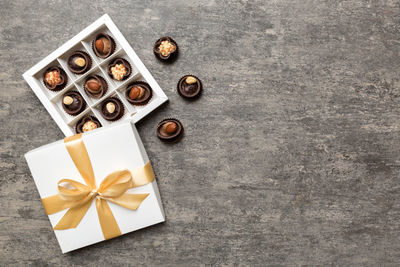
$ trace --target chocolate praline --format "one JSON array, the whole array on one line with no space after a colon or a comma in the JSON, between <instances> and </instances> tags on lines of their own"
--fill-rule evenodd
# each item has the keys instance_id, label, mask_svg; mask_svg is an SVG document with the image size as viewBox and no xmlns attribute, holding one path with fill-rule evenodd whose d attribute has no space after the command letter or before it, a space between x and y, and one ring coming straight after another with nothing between
<instances>
[{"instance_id":1,"label":"chocolate praline","mask_svg":"<svg viewBox=\"0 0 400 267\"><path fill-rule=\"evenodd\" d=\"M177 85L177 89L179 94L184 98L193 99L200 95L200 94L202 90L202 84L200 80L196 76L192 75L184 75L179 81Z\"/></svg>"},{"instance_id":2,"label":"chocolate praline","mask_svg":"<svg viewBox=\"0 0 400 267\"><path fill-rule=\"evenodd\" d=\"M122 58L115 58L108 66L108 73L111 78L117 81L122 81L126 79L130 76L131 72L131 67L130 63L126 60Z\"/></svg>"},{"instance_id":3,"label":"chocolate praline","mask_svg":"<svg viewBox=\"0 0 400 267\"><path fill-rule=\"evenodd\" d=\"M115 121L121 118L124 114L124 107L121 101L117 98L113 97L113 98L106 99L101 105L101 113L103 117L107 120L111 121Z\"/></svg>"},{"instance_id":4,"label":"chocolate praline","mask_svg":"<svg viewBox=\"0 0 400 267\"><path fill-rule=\"evenodd\" d=\"M86 94L93 98L99 98L105 95L108 89L108 87L107 83L104 78L98 75L91 75L87 77L83 86Z\"/></svg>"},{"instance_id":5,"label":"chocolate praline","mask_svg":"<svg viewBox=\"0 0 400 267\"><path fill-rule=\"evenodd\" d=\"M159 139L163 141L173 143L179 141L180 139L183 135L184 129L180 121L179 120L170 118L171 119L165 119L158 124L156 132Z\"/></svg>"},{"instance_id":6,"label":"chocolate praline","mask_svg":"<svg viewBox=\"0 0 400 267\"><path fill-rule=\"evenodd\" d=\"M43 82L46 88L52 91L59 91L63 89L67 83L68 82L68 78L65 72L62 68L55 66L49 68L44 72L43 77Z\"/></svg>"},{"instance_id":7,"label":"chocolate praline","mask_svg":"<svg viewBox=\"0 0 400 267\"><path fill-rule=\"evenodd\" d=\"M90 69L92 65L92 61L90 57L86 52L80 51L76 51L68 58L67 63L68 67L70 71L76 74L82 74L86 72Z\"/></svg>"},{"instance_id":8,"label":"chocolate praline","mask_svg":"<svg viewBox=\"0 0 400 267\"><path fill-rule=\"evenodd\" d=\"M93 116L89 115L87 115L83 117L77 122L75 129L77 134L78 133L82 133L90 131L101 127L102 126L98 119Z\"/></svg>"},{"instance_id":9,"label":"chocolate praline","mask_svg":"<svg viewBox=\"0 0 400 267\"><path fill-rule=\"evenodd\" d=\"M104 59L110 56L115 50L116 45L114 40L110 35L102 33L101 33L97 35L93 41L92 46L92 48L94 52L99 58L103 58Z\"/></svg>"},{"instance_id":10,"label":"chocolate praline","mask_svg":"<svg viewBox=\"0 0 400 267\"><path fill-rule=\"evenodd\" d=\"M125 94L126 99L133 105L144 105L148 103L152 97L152 90L150 86L150 85L145 82L141 81L137 81L128 85Z\"/></svg>"},{"instance_id":11,"label":"chocolate praline","mask_svg":"<svg viewBox=\"0 0 400 267\"><path fill-rule=\"evenodd\" d=\"M85 101L79 92L75 91L69 91L63 95L62 101L62 105L65 112L70 115L74 116L80 113L84 110L86 106L86 102Z\"/></svg>"},{"instance_id":12,"label":"chocolate praline","mask_svg":"<svg viewBox=\"0 0 400 267\"><path fill-rule=\"evenodd\" d=\"M155 42L153 49L154 54L159 60L167 62L169 61L173 61L176 57L178 53L178 47L177 43L170 37L166 36L162 37Z\"/></svg>"}]
</instances>

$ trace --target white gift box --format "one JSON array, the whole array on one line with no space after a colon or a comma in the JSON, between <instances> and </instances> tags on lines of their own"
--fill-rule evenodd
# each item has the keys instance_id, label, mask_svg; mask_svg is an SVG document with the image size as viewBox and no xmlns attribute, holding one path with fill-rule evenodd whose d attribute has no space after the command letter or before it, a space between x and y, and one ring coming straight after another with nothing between
<instances>
[{"instance_id":1,"label":"white gift box","mask_svg":"<svg viewBox=\"0 0 400 267\"><path fill-rule=\"evenodd\" d=\"M120 120L128 120L135 123L147 115L168 100L167 97L159 85L145 66L109 16L105 14L27 71L22 75L57 124L65 136L70 136L75 134L75 126L80 119L86 115L95 116L104 127L116 123L104 119L101 114L101 104L108 98L114 97L120 100L125 108L124 116ZM152 89L153 96L147 104L143 106L132 105L125 99L125 92L129 84L136 81L143 81L148 83ZM66 72L68 79L67 85L60 91L54 92L46 88L43 83L43 75L46 69L54 66L59 67ZM63 110L62 103L62 96L69 91L77 91L80 93L87 104L86 109L76 116L70 116ZM114 39L116 46L114 53L105 60L96 56L92 48L92 43L95 37L98 33L104 33L109 35ZM85 73L80 75L72 73L67 66L67 58L75 51L82 51L87 53L92 59L92 66L90 70ZM107 65L116 58L122 58L126 60L130 63L132 69L132 73L128 79L121 81L116 81L110 78L107 72ZM90 75L98 75L105 79L108 85L108 90L106 94L98 99L92 98L87 95L84 90L84 85L85 79Z\"/></svg>"},{"instance_id":2,"label":"white gift box","mask_svg":"<svg viewBox=\"0 0 400 267\"><path fill-rule=\"evenodd\" d=\"M115 171L126 169L130 171L144 166L149 160L135 126L128 122L123 122L103 129L99 129L83 134L82 138L87 150L92 164L97 187L107 175ZM74 164L65 146L64 141L60 140L28 152L25 156L41 198L45 198L58 193L57 182L62 179L71 179L86 184ZM137 210L130 210L115 204L108 202L122 235L166 220L164 214L156 180L150 183L142 186L129 189L126 193L149 193L148 197L143 201ZM67 252L105 240L100 225L94 200L90 207L76 228L64 230L55 230L55 234L63 253ZM68 209L49 215L50 223L54 227Z\"/></svg>"}]
</instances>

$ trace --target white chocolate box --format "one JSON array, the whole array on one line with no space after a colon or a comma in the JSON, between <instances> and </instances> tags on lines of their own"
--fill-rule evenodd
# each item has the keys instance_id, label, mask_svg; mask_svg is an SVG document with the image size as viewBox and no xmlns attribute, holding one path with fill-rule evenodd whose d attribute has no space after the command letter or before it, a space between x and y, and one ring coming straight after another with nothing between
<instances>
[{"instance_id":1,"label":"white chocolate box","mask_svg":"<svg viewBox=\"0 0 400 267\"><path fill-rule=\"evenodd\" d=\"M100 106L103 101L110 97L116 97L120 99L124 105L125 109L125 115L118 121L127 120L135 123L168 100L168 98L150 73L108 15L105 14L78 34L23 74L24 78L50 114L65 135L70 136L76 133L75 128L76 123L85 115L93 115L99 120L103 127L116 123L105 120L100 113ZM143 106L135 106L129 103L125 98L125 92L127 85L134 81L144 81L148 83L152 89L153 95L149 103ZM67 73L68 79L68 83L62 91L54 92L46 88L43 83L43 75L46 69L52 66L56 66L60 67ZM61 101L64 94L71 90L79 91L83 97L87 104L86 109L76 116L69 116L63 109ZM105 33L111 36L114 40L116 44L115 52L109 57L105 59L100 58L96 56L92 49L92 41L98 33ZM74 51L83 51L89 54L92 60L92 68L87 72L81 75L75 74L69 71L67 64L67 59ZM84 91L83 85L86 77L92 74L97 74L104 78L108 84L108 91L103 97L96 99L89 97ZM121 82L113 80L107 75L107 65L117 57L121 57L128 60L132 68L132 73L129 78Z\"/></svg>"},{"instance_id":2,"label":"white chocolate box","mask_svg":"<svg viewBox=\"0 0 400 267\"><path fill-rule=\"evenodd\" d=\"M124 122L113 125L102 130L98 129L85 133L82 137L90 158L93 167L97 187L107 175L115 171L126 169L132 171L146 164L149 160L135 126L129 122ZM41 198L47 197L58 193L57 182L61 179L66 178L85 183L69 155L63 140L29 151L25 156ZM139 229L165 221L164 214L156 180L149 184L129 189L126 193L149 193L148 197L143 201L137 210L130 210L109 202L108 203L123 235ZM91 206L77 227L72 229L64 230L55 230L55 234L63 253L96 243L104 240L96 210L94 200ZM53 228L68 209L48 216Z\"/></svg>"}]
</instances>

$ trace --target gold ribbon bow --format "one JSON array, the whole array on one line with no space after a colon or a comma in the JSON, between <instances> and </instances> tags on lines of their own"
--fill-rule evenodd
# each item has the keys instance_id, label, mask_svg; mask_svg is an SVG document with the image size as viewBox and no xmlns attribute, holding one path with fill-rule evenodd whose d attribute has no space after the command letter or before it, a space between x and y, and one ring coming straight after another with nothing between
<instances>
[{"instance_id":1,"label":"gold ribbon bow","mask_svg":"<svg viewBox=\"0 0 400 267\"><path fill-rule=\"evenodd\" d=\"M82 139L82 134L78 134L64 139L65 145L70 156L86 184L81 183L70 179L63 179L58 182L58 188L59 194L47 197L42 199L45 210L48 215L53 214L65 209L69 209L53 229L58 230L63 230L77 227L91 205L93 199L96 199L96 208L103 235L106 240L121 235L121 232L117 223L107 202L108 201L129 209L135 210L139 207L141 203L149 194L131 194L125 193L128 189L144 185L150 183L154 180L154 173L150 162L140 168L134 170L133 175L127 170L117 171L110 174L103 180L98 188L96 186L94 174L91 162L87 151Z\"/></svg>"}]
</instances>

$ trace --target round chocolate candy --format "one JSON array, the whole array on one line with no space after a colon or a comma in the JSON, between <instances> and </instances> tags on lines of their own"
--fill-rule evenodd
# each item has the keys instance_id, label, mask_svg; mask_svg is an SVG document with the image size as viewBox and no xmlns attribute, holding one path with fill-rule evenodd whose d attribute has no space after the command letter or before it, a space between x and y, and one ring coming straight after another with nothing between
<instances>
[{"instance_id":1,"label":"round chocolate candy","mask_svg":"<svg viewBox=\"0 0 400 267\"><path fill-rule=\"evenodd\" d=\"M67 63L68 67L70 71L76 74L82 74L86 72L90 69L92 65L92 61L90 57L86 52L80 51L76 51L68 58Z\"/></svg>"},{"instance_id":2,"label":"round chocolate candy","mask_svg":"<svg viewBox=\"0 0 400 267\"><path fill-rule=\"evenodd\" d=\"M106 99L101 105L101 113L103 117L107 120L111 121L115 121L121 118L124 114L124 107L121 101L117 98L113 97L113 98Z\"/></svg>"},{"instance_id":3,"label":"round chocolate candy","mask_svg":"<svg viewBox=\"0 0 400 267\"><path fill-rule=\"evenodd\" d=\"M77 134L78 133L82 133L90 131L101 127L102 126L101 124L96 117L89 115L87 115L83 117L77 122L75 129Z\"/></svg>"},{"instance_id":4,"label":"round chocolate candy","mask_svg":"<svg viewBox=\"0 0 400 267\"><path fill-rule=\"evenodd\" d=\"M177 85L177 89L179 94L184 98L193 99L200 95L200 94L202 90L202 84L200 80L196 76L192 75L184 75L179 81Z\"/></svg>"},{"instance_id":5,"label":"round chocolate candy","mask_svg":"<svg viewBox=\"0 0 400 267\"><path fill-rule=\"evenodd\" d=\"M145 82L141 81L137 81L128 85L125 94L126 99L133 105L144 105L148 103L152 97L152 90L150 86L150 85Z\"/></svg>"},{"instance_id":6,"label":"round chocolate candy","mask_svg":"<svg viewBox=\"0 0 400 267\"><path fill-rule=\"evenodd\" d=\"M86 78L84 85L84 89L86 94L93 98L99 98L105 95L108 89L108 87L107 83L104 78L98 75L91 75Z\"/></svg>"},{"instance_id":7,"label":"round chocolate candy","mask_svg":"<svg viewBox=\"0 0 400 267\"><path fill-rule=\"evenodd\" d=\"M97 35L93 41L92 46L92 48L94 52L99 58L104 58L102 59L109 57L115 50L116 45L115 42L111 36L107 34L101 33Z\"/></svg>"},{"instance_id":8,"label":"round chocolate candy","mask_svg":"<svg viewBox=\"0 0 400 267\"><path fill-rule=\"evenodd\" d=\"M183 135L184 129L180 121L176 119L170 118L169 119L165 119L160 122L157 127L156 131L157 137L163 141L172 143L175 142L179 141Z\"/></svg>"},{"instance_id":9,"label":"round chocolate candy","mask_svg":"<svg viewBox=\"0 0 400 267\"><path fill-rule=\"evenodd\" d=\"M65 112L70 115L75 116L82 112L85 108L86 107L86 103L85 101L79 92L75 91L69 91L63 95L62 101L62 105Z\"/></svg>"}]
</instances>

